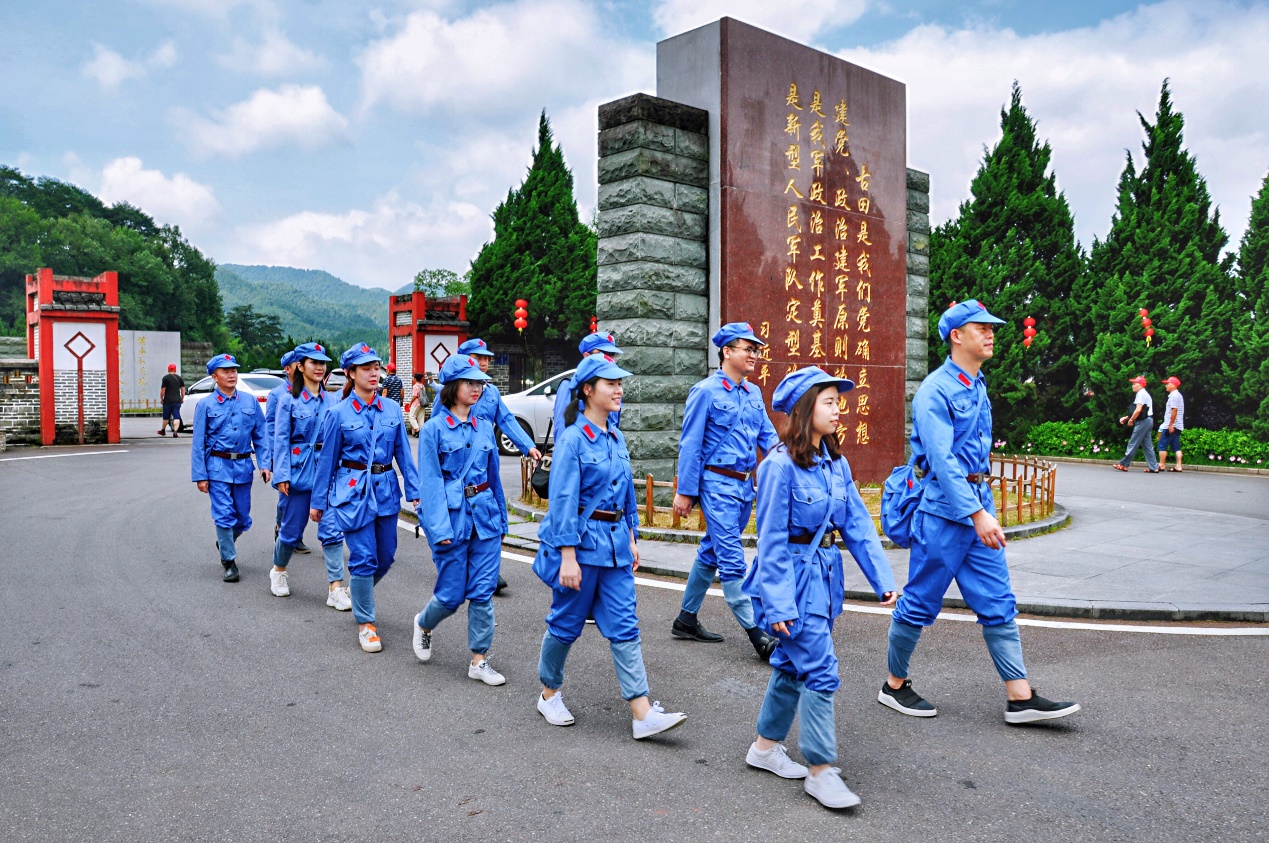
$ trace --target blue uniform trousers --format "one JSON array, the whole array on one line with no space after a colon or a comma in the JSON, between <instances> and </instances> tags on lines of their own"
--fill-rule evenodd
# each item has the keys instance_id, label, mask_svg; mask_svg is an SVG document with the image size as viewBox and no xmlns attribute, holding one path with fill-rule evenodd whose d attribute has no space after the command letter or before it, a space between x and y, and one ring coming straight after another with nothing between
<instances>
[{"instance_id":1,"label":"blue uniform trousers","mask_svg":"<svg viewBox=\"0 0 1269 843\"><path fill-rule=\"evenodd\" d=\"M232 483L209 479L209 494L214 525L218 528L230 528L240 533L249 529L252 524L250 512L251 504L251 482L241 483Z\"/></svg>"},{"instance_id":2,"label":"blue uniform trousers","mask_svg":"<svg viewBox=\"0 0 1269 843\"><path fill-rule=\"evenodd\" d=\"M581 564L581 590L552 587L552 606L546 618L547 631L543 640L538 674L545 687L557 689L563 685L565 660L572 645L582 633L587 618L593 616L599 631L609 642L623 698L628 701L648 694L648 684L641 650L633 572L630 567L599 567Z\"/></svg>"},{"instance_id":3,"label":"blue uniform trousers","mask_svg":"<svg viewBox=\"0 0 1269 843\"><path fill-rule=\"evenodd\" d=\"M455 613L464 601L468 601L468 631L469 649L474 653L486 654L492 643L495 621L492 599L497 583L501 554L501 537L479 539L474 531L468 540L433 547L432 553L438 574L433 596L416 621L421 628L433 630L446 618Z\"/></svg>"},{"instance_id":4,"label":"blue uniform trousers","mask_svg":"<svg viewBox=\"0 0 1269 843\"><path fill-rule=\"evenodd\" d=\"M768 740L780 742L787 736L795 716L800 716L799 749L810 765L830 764L837 759L836 742L834 696L832 692L811 690L806 683L779 669L772 672L757 723L757 733Z\"/></svg>"},{"instance_id":5,"label":"blue uniform trousers","mask_svg":"<svg viewBox=\"0 0 1269 843\"><path fill-rule=\"evenodd\" d=\"M280 529L274 552L274 566L285 569L291 560L295 547L302 541L304 531L308 522L312 494L311 490L292 490L288 496L279 494L282 517ZM323 546L328 582L343 581L343 535L333 526L334 518L324 518L318 523L317 536Z\"/></svg>"},{"instance_id":6,"label":"blue uniform trousers","mask_svg":"<svg viewBox=\"0 0 1269 843\"><path fill-rule=\"evenodd\" d=\"M345 533L345 541L349 550L348 568L350 593L354 617L359 624L375 622L373 587L387 572L393 564L397 545L397 514L376 517L363 527Z\"/></svg>"},{"instance_id":7,"label":"blue uniform trousers","mask_svg":"<svg viewBox=\"0 0 1269 843\"><path fill-rule=\"evenodd\" d=\"M740 537L750 518L753 507L753 499L745 500L741 481L710 473L702 478L699 503L706 519L707 530L703 537L685 589L681 610L694 614L699 611L716 570L723 587L725 599L742 628L750 629L755 626L751 602L739 587L747 571L743 546Z\"/></svg>"}]
</instances>

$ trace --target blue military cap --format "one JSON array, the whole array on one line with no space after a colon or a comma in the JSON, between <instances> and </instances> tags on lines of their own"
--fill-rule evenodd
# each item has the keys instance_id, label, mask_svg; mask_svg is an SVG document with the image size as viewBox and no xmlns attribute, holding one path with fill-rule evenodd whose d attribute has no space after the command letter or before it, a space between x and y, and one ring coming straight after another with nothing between
<instances>
[{"instance_id":1,"label":"blue military cap","mask_svg":"<svg viewBox=\"0 0 1269 843\"><path fill-rule=\"evenodd\" d=\"M597 332L585 336L579 344L578 349L581 354L588 355L600 350L607 354L622 354L622 350L616 345L613 334L606 332Z\"/></svg>"},{"instance_id":2,"label":"blue military cap","mask_svg":"<svg viewBox=\"0 0 1269 843\"><path fill-rule=\"evenodd\" d=\"M723 325L712 338L712 343L720 349L739 339L747 340L762 348L766 343L755 335L750 324L746 322L734 322Z\"/></svg>"},{"instance_id":3,"label":"blue military cap","mask_svg":"<svg viewBox=\"0 0 1269 843\"><path fill-rule=\"evenodd\" d=\"M444 385L456 380L488 381L493 380L490 376L480 370L479 365L473 357L463 354L447 357L439 370L439 380Z\"/></svg>"},{"instance_id":4,"label":"blue military cap","mask_svg":"<svg viewBox=\"0 0 1269 843\"><path fill-rule=\"evenodd\" d=\"M469 356L476 355L494 357L494 353L490 350L484 340L476 338L472 338L459 345L456 353L461 356Z\"/></svg>"},{"instance_id":5,"label":"blue military cap","mask_svg":"<svg viewBox=\"0 0 1269 843\"><path fill-rule=\"evenodd\" d=\"M284 368L294 363L298 362L299 358L298 358L294 349L283 354L280 359L280 366Z\"/></svg>"},{"instance_id":6,"label":"blue military cap","mask_svg":"<svg viewBox=\"0 0 1269 843\"><path fill-rule=\"evenodd\" d=\"M207 375L211 375L216 369L225 368L239 369L240 365L234 356L230 354L222 354L211 358L206 365Z\"/></svg>"},{"instance_id":7,"label":"blue military cap","mask_svg":"<svg viewBox=\"0 0 1269 843\"><path fill-rule=\"evenodd\" d=\"M953 305L946 310L939 319L938 328L940 336L945 343L948 339L951 330L962 327L965 323L974 322L993 324L1005 324L1005 320L999 318L989 313L984 305L974 298Z\"/></svg>"},{"instance_id":8,"label":"blue military cap","mask_svg":"<svg viewBox=\"0 0 1269 843\"><path fill-rule=\"evenodd\" d=\"M376 351L365 343L359 343L352 346L340 355L340 366L346 371L352 366L360 365L365 363L377 361L382 362Z\"/></svg>"},{"instance_id":9,"label":"blue military cap","mask_svg":"<svg viewBox=\"0 0 1269 843\"><path fill-rule=\"evenodd\" d=\"M819 367L809 366L787 374L774 391L772 406L774 410L788 414L800 398L811 388L823 384L831 384L837 387L840 393L854 389L855 384L851 380L834 377Z\"/></svg>"},{"instance_id":10,"label":"blue military cap","mask_svg":"<svg viewBox=\"0 0 1269 843\"><path fill-rule=\"evenodd\" d=\"M325 352L324 347L316 343L305 343L296 347L291 353L293 356L293 362L300 362L306 359L329 362L332 360Z\"/></svg>"},{"instance_id":11,"label":"blue military cap","mask_svg":"<svg viewBox=\"0 0 1269 843\"><path fill-rule=\"evenodd\" d=\"M608 355L594 355L583 358L573 376L571 383L573 389L594 378L602 378L612 380L616 380L631 376L631 373L621 368Z\"/></svg>"}]
</instances>

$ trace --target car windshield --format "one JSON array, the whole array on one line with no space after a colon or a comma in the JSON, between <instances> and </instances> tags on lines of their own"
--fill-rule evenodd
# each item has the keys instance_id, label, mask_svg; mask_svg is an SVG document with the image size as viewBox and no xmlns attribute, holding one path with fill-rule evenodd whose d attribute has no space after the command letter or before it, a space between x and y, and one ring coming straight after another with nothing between
<instances>
[{"instance_id":1,"label":"car windshield","mask_svg":"<svg viewBox=\"0 0 1269 843\"><path fill-rule=\"evenodd\" d=\"M261 392L267 392L284 383L284 379L270 375L265 375L252 374L241 376L240 380L254 389Z\"/></svg>"}]
</instances>

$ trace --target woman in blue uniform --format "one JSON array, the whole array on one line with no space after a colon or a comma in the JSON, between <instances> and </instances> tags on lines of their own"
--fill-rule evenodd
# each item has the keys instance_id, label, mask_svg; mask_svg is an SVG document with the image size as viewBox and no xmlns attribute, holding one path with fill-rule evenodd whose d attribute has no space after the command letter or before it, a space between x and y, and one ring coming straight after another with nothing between
<instances>
[{"instance_id":1,"label":"woman in blue uniform","mask_svg":"<svg viewBox=\"0 0 1269 843\"><path fill-rule=\"evenodd\" d=\"M850 380L837 379L815 366L789 373L774 391L773 409L790 415L781 442L759 466L757 519L759 552L745 579L744 590L752 599L757 624L778 636L779 643L770 659L773 670L757 723L757 738L748 751L746 763L785 778L803 778L805 791L828 808L849 808L861 801L845 785L833 763L837 758L833 695L841 684L832 636L834 621L841 612L844 596L843 558L832 537L838 533L884 605L894 605L897 595L893 575L870 516L853 481L848 461L839 454L836 438L839 394L855 387ZM789 759L781 743L800 712L799 747L810 769Z\"/></svg>"},{"instance_id":2,"label":"woman in blue uniform","mask_svg":"<svg viewBox=\"0 0 1269 843\"><path fill-rule=\"evenodd\" d=\"M278 597L290 596L287 567L293 554L302 543L303 533L308 520L317 460L323 445L319 436L323 419L340 402L337 397L325 391L322 385L330 359L320 344L306 343L296 347L292 353L295 366L289 390L280 398L274 415L272 449L274 460L273 484L278 491L281 514L280 529L274 552L274 566L270 573L271 592ZM344 537L334 526L334 518L318 523L318 538L322 545L328 579L327 605L342 612L351 609L351 598L343 583L344 561Z\"/></svg>"},{"instance_id":3,"label":"woman in blue uniform","mask_svg":"<svg viewBox=\"0 0 1269 843\"><path fill-rule=\"evenodd\" d=\"M359 625L359 644L365 652L379 652L383 647L377 632L373 588L393 564L397 543L397 520L400 508L401 486L393 467L394 460L405 482L405 497L417 507L420 495L417 470L409 448L400 405L377 396L381 359L367 344L357 344L341 354L340 363L348 379L344 387L344 400L325 415L318 439L323 443L314 478L310 518L319 523L325 518L334 519L330 527L343 532L349 551L349 586L353 615Z\"/></svg>"},{"instance_id":4,"label":"woman in blue uniform","mask_svg":"<svg viewBox=\"0 0 1269 843\"><path fill-rule=\"evenodd\" d=\"M487 655L493 639L495 616L492 598L497 584L501 553L501 539L508 526L506 503L499 475L499 460L491 422L479 418L474 411L488 377L472 357L454 355L446 359L440 370L442 413L432 416L420 431L418 458L421 480L433 493L419 513L438 573L433 595L424 610L415 617L413 644L417 658L426 663L432 656L432 633L440 622L454 613L466 600L468 604L469 677L494 686L504 684L505 678L489 664Z\"/></svg>"},{"instance_id":5,"label":"woman in blue uniform","mask_svg":"<svg viewBox=\"0 0 1269 843\"><path fill-rule=\"evenodd\" d=\"M570 383L565 428L558 437L553 459L549 508L539 531L541 543L533 569L553 590L540 657L539 675L544 687L536 708L551 725L567 726L575 722L561 695L567 653L584 628L588 616L593 617L602 635L609 640L622 695L630 706L634 739L646 738L680 725L687 717L680 712L667 712L657 703L650 704L636 609L634 574L640 561L637 545L638 514L629 456L621 431L609 425L609 414L620 409L623 378L630 375L605 356L589 356L582 361Z\"/></svg>"}]
</instances>

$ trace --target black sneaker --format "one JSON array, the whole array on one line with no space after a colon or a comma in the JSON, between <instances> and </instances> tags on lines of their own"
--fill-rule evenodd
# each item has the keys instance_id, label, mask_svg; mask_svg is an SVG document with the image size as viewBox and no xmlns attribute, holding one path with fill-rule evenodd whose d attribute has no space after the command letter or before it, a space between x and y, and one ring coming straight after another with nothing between
<instances>
[{"instance_id":1,"label":"black sneaker","mask_svg":"<svg viewBox=\"0 0 1269 843\"><path fill-rule=\"evenodd\" d=\"M878 694L878 702L901 713L916 717L933 717L937 715L937 709L913 690L911 680L905 680L899 689L892 689L887 682L884 682Z\"/></svg>"},{"instance_id":2,"label":"black sneaker","mask_svg":"<svg viewBox=\"0 0 1269 843\"><path fill-rule=\"evenodd\" d=\"M1074 702L1055 702L1041 697L1033 687L1031 699L1016 701L1009 701L1005 715L1006 722L1010 724L1022 724L1065 717L1081 710L1081 706Z\"/></svg>"},{"instance_id":3,"label":"black sneaker","mask_svg":"<svg viewBox=\"0 0 1269 843\"><path fill-rule=\"evenodd\" d=\"M672 636L679 639L697 641L707 643L717 643L724 640L723 636L709 631L701 625L695 615L691 615L682 611L672 624ZM684 620L685 616L691 620Z\"/></svg>"},{"instance_id":4,"label":"black sneaker","mask_svg":"<svg viewBox=\"0 0 1269 843\"><path fill-rule=\"evenodd\" d=\"M759 658L764 661L768 661L778 645L778 639L755 627L751 629L746 630L747 635Z\"/></svg>"},{"instance_id":5,"label":"black sneaker","mask_svg":"<svg viewBox=\"0 0 1269 843\"><path fill-rule=\"evenodd\" d=\"M301 541L294 548L294 554L304 555L312 553L311 552L310 548Z\"/></svg>"},{"instance_id":6,"label":"black sneaker","mask_svg":"<svg viewBox=\"0 0 1269 843\"><path fill-rule=\"evenodd\" d=\"M499 574L497 584L495 590L495 594L499 594L508 587L507 581Z\"/></svg>"}]
</instances>

